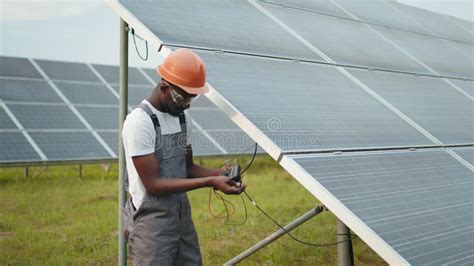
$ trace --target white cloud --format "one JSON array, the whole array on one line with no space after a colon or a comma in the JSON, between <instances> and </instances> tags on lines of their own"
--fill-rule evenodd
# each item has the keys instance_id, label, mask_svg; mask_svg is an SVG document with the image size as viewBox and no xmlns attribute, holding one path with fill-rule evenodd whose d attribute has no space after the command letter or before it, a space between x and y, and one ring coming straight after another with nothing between
<instances>
[{"instance_id":1,"label":"white cloud","mask_svg":"<svg viewBox=\"0 0 474 266\"><path fill-rule=\"evenodd\" d=\"M64 0L55 0L57 1L49 0L1 0L1 14L0 19L4 22L13 22L30 21L47 20L68 17L79 16L95 8L101 4L100 0L94 1Z\"/></svg>"}]
</instances>

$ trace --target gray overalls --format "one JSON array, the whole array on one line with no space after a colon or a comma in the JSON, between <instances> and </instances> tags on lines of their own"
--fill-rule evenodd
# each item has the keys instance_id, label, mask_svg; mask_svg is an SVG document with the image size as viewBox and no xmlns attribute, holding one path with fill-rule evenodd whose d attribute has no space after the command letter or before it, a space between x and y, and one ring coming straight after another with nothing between
<instances>
[{"instance_id":1,"label":"gray overalls","mask_svg":"<svg viewBox=\"0 0 474 266\"><path fill-rule=\"evenodd\" d=\"M133 265L202 265L199 244L192 218L190 204L186 193L177 193L158 196L146 193L139 209L135 210L130 198L126 203L123 212L125 234L128 239L129 253ZM162 136L159 122L156 116L147 105L142 103L136 108L141 108L149 115L153 122L156 134L155 149L155 154L160 163L160 176L168 178L186 178L187 174L186 165L186 147L187 131L184 113L180 117L181 132Z\"/></svg>"}]
</instances>

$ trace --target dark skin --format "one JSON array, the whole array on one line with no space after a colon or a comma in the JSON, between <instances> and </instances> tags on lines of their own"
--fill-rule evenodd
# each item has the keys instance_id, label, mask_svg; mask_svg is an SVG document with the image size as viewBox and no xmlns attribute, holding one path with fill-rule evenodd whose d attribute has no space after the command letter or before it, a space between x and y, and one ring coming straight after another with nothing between
<instances>
[{"instance_id":1,"label":"dark skin","mask_svg":"<svg viewBox=\"0 0 474 266\"><path fill-rule=\"evenodd\" d=\"M246 186L242 184L242 186L236 184L229 180L228 176L222 176L226 169L226 166L216 169L211 169L205 168L194 163L193 158L192 146L188 144L186 159L187 177L179 178L172 178L160 176L160 163L156 158L154 153L145 155L132 157L134 165L147 192L157 195L184 192L205 187L212 187L226 194L240 194ZM154 90L147 100L158 110L176 116L181 112L190 106L178 106L172 99L171 90L173 89L185 99L197 96L188 93L181 89L162 80Z\"/></svg>"}]
</instances>

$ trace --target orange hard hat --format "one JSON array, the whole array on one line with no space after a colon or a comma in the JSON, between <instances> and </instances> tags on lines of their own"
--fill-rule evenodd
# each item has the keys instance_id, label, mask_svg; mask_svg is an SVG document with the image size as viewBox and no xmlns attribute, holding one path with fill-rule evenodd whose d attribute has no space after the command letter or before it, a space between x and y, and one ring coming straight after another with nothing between
<instances>
[{"instance_id":1,"label":"orange hard hat","mask_svg":"<svg viewBox=\"0 0 474 266\"><path fill-rule=\"evenodd\" d=\"M196 54L190 50L185 48L181 48L172 52L167 56L162 64L157 67L156 71L165 80L181 88L190 94L202 94L208 92L208 87L206 83L206 73L205 66L201 58Z\"/></svg>"}]
</instances>

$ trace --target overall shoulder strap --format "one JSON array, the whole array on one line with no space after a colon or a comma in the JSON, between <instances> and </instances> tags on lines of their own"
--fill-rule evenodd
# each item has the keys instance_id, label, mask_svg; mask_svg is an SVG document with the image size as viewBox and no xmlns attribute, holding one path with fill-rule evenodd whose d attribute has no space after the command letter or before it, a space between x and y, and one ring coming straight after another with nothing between
<instances>
[{"instance_id":1,"label":"overall shoulder strap","mask_svg":"<svg viewBox=\"0 0 474 266\"><path fill-rule=\"evenodd\" d=\"M181 128L182 132L188 133L187 132L186 119L185 114L186 113L182 112L178 115Z\"/></svg>"},{"instance_id":2,"label":"overall shoulder strap","mask_svg":"<svg viewBox=\"0 0 474 266\"><path fill-rule=\"evenodd\" d=\"M159 127L160 127L160 125L157 117L156 114L154 114L150 107L146 104L142 102L136 107L145 111L150 117L154 125L155 129Z\"/></svg>"}]
</instances>

